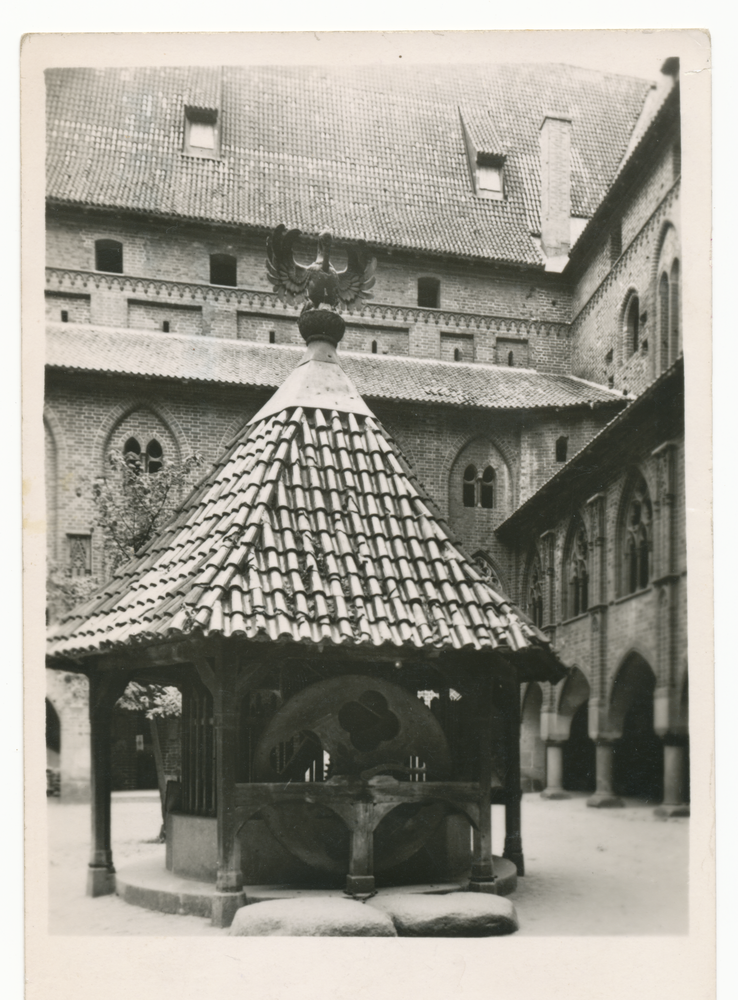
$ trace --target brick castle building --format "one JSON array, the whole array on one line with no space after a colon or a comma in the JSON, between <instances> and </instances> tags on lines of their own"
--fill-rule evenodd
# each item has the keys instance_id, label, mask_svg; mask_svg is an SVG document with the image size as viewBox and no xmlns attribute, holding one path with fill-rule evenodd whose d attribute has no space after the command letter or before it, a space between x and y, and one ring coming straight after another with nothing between
<instances>
[{"instance_id":1,"label":"brick castle building","mask_svg":"<svg viewBox=\"0 0 738 1000\"><path fill-rule=\"evenodd\" d=\"M113 451L137 450L148 473L197 453L212 463L300 359L296 311L273 296L264 265L266 234L280 222L303 229L299 259L313 259L316 233L329 226L338 245L363 239L378 260L375 298L348 312L342 351L345 369L414 468L465 550L532 619L551 634L571 674L558 685L531 684L521 692L524 787L555 797L573 789L592 792L591 805L615 804L625 794L684 812L688 795L686 569L680 247L680 132L678 60L667 60L657 83L559 65L326 69L261 67L53 70L47 72L47 279L46 485L49 562L70 575L106 576L90 488ZM60 754L62 795L84 795L90 771L84 689L50 669L47 709L52 754ZM145 724L119 719L119 788L151 783L150 736ZM176 740L176 719L165 734Z\"/></svg>"}]
</instances>

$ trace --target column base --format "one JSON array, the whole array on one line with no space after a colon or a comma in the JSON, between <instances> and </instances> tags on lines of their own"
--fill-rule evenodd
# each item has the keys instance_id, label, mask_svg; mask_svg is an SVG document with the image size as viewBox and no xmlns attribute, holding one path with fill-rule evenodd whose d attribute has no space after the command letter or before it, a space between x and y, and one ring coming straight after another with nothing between
<instances>
[{"instance_id":1,"label":"column base","mask_svg":"<svg viewBox=\"0 0 738 1000\"><path fill-rule=\"evenodd\" d=\"M562 788L545 788L540 794L541 797L545 799L556 800L561 800L570 799L571 795Z\"/></svg>"},{"instance_id":2,"label":"column base","mask_svg":"<svg viewBox=\"0 0 738 1000\"><path fill-rule=\"evenodd\" d=\"M467 890L471 892L476 892L498 895L497 881L494 877L490 880L483 881L472 879L470 879Z\"/></svg>"},{"instance_id":3,"label":"column base","mask_svg":"<svg viewBox=\"0 0 738 1000\"><path fill-rule=\"evenodd\" d=\"M212 898L211 925L220 928L225 928L230 926L237 910L246 905L246 897L244 891L224 892L216 892Z\"/></svg>"},{"instance_id":4,"label":"column base","mask_svg":"<svg viewBox=\"0 0 738 1000\"><path fill-rule=\"evenodd\" d=\"M521 851L507 850L506 848L503 852L503 858L504 858L512 862L515 866L519 876L525 876L524 856Z\"/></svg>"},{"instance_id":5,"label":"column base","mask_svg":"<svg viewBox=\"0 0 738 1000\"><path fill-rule=\"evenodd\" d=\"M375 889L375 880L374 876L358 876L348 874L346 877L346 883L345 892L349 895L361 895L374 893Z\"/></svg>"},{"instance_id":6,"label":"column base","mask_svg":"<svg viewBox=\"0 0 738 1000\"><path fill-rule=\"evenodd\" d=\"M115 869L111 866L88 866L87 875L86 895L94 898L105 895L114 894L116 890L115 881Z\"/></svg>"},{"instance_id":7,"label":"column base","mask_svg":"<svg viewBox=\"0 0 738 1000\"><path fill-rule=\"evenodd\" d=\"M587 806L594 808L619 808L624 807L624 803L622 799L610 792L595 792L592 796L587 799Z\"/></svg>"},{"instance_id":8,"label":"column base","mask_svg":"<svg viewBox=\"0 0 738 1000\"><path fill-rule=\"evenodd\" d=\"M690 808L689 804L683 803L681 804L664 804L654 809L654 815L659 818L682 817L690 817Z\"/></svg>"}]
</instances>

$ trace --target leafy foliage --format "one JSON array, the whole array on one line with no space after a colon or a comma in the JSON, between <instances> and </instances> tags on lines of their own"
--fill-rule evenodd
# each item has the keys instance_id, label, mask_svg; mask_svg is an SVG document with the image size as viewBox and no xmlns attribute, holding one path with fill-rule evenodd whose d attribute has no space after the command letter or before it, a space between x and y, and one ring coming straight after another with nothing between
<instances>
[{"instance_id":1,"label":"leafy foliage","mask_svg":"<svg viewBox=\"0 0 738 1000\"><path fill-rule=\"evenodd\" d=\"M92 484L92 498L95 509L95 523L102 531L106 577L112 575L119 566L140 551L172 515L181 497L183 489L192 481L193 475L204 463L199 456L193 455L180 464L164 460L156 473L146 473L139 455L111 453L108 458L110 473ZM54 615L63 614L87 600L98 588L103 581L99 576L73 576L70 569L51 564L47 580L48 605ZM131 682L119 702L120 707L133 711L144 711L148 719L181 715L181 694L177 688Z\"/></svg>"},{"instance_id":2,"label":"leafy foliage","mask_svg":"<svg viewBox=\"0 0 738 1000\"><path fill-rule=\"evenodd\" d=\"M102 528L107 568L112 573L123 562L131 558L146 544L173 513L181 496L182 488L191 481L194 472L202 466L203 460L195 454L181 463L162 460L162 468L151 474L145 473L140 455L111 453L108 457L111 474L93 483L92 494L96 509L96 523Z\"/></svg>"}]
</instances>

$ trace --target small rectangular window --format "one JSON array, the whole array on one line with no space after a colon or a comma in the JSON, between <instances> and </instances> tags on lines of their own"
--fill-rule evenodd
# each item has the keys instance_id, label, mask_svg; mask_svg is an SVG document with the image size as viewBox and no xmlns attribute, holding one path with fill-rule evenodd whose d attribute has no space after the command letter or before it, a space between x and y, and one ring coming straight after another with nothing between
<instances>
[{"instance_id":1,"label":"small rectangular window","mask_svg":"<svg viewBox=\"0 0 738 1000\"><path fill-rule=\"evenodd\" d=\"M184 141L183 152L188 155L214 159L220 157L220 125L218 109L212 108L202 108L189 106L185 108Z\"/></svg>"},{"instance_id":2,"label":"small rectangular window","mask_svg":"<svg viewBox=\"0 0 738 1000\"><path fill-rule=\"evenodd\" d=\"M430 277L423 277L418 279L418 289L417 300L418 306L426 308L439 308L440 304L440 280Z\"/></svg>"},{"instance_id":3,"label":"small rectangular window","mask_svg":"<svg viewBox=\"0 0 738 1000\"><path fill-rule=\"evenodd\" d=\"M478 188L483 191L498 193L502 193L502 171L500 167L484 166L478 166L477 171L477 178Z\"/></svg>"},{"instance_id":4,"label":"small rectangular window","mask_svg":"<svg viewBox=\"0 0 738 1000\"><path fill-rule=\"evenodd\" d=\"M162 331L165 332L170 332L170 321L166 320L165 319L162 323Z\"/></svg>"},{"instance_id":5,"label":"small rectangular window","mask_svg":"<svg viewBox=\"0 0 738 1000\"><path fill-rule=\"evenodd\" d=\"M237 260L235 256L228 254L210 254L210 283L216 285L237 286Z\"/></svg>"},{"instance_id":6,"label":"small rectangular window","mask_svg":"<svg viewBox=\"0 0 738 1000\"><path fill-rule=\"evenodd\" d=\"M69 316L68 311L66 310L61 310L61 322L66 323L68 322Z\"/></svg>"},{"instance_id":7,"label":"small rectangular window","mask_svg":"<svg viewBox=\"0 0 738 1000\"><path fill-rule=\"evenodd\" d=\"M108 239L100 239L95 242L95 264L96 270L111 273L123 273L123 244L119 241Z\"/></svg>"}]
</instances>

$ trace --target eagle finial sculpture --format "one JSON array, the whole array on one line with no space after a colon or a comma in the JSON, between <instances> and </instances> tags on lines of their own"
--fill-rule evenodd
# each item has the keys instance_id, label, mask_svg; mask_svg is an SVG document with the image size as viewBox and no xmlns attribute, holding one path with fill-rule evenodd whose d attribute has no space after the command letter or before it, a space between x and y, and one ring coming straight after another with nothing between
<instances>
[{"instance_id":1,"label":"eagle finial sculpture","mask_svg":"<svg viewBox=\"0 0 738 1000\"><path fill-rule=\"evenodd\" d=\"M332 235L330 230L321 231L318 238L318 252L315 262L306 266L295 261L292 248L301 233L299 229L287 230L285 225L279 224L267 239L267 273L276 293L283 301L293 304L304 296L305 300L301 314L325 304L336 311L342 306L346 306L361 298L371 298L373 294L370 290L375 284L376 259L368 256L361 246L351 246L347 248L348 263L345 269L337 271L330 262Z\"/></svg>"}]
</instances>

